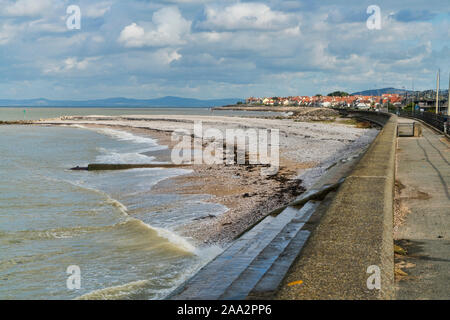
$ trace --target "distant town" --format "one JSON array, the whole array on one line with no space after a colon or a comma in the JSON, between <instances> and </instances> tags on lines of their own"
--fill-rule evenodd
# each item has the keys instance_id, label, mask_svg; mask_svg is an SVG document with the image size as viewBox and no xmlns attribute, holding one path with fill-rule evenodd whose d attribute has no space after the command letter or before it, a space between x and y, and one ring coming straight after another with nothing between
<instances>
[{"instance_id":1,"label":"distant town","mask_svg":"<svg viewBox=\"0 0 450 320\"><path fill-rule=\"evenodd\" d=\"M347 107L361 109L377 109L389 107L413 108L430 111L434 111L436 103L435 91L428 90L426 91L406 91L402 93L385 93L378 95L350 94L343 92L337 91L324 96L319 94L314 96L299 96L277 97L250 97L245 100L245 104L249 105L272 106L281 106L326 107ZM448 101L448 96L445 91L440 93L439 103L441 112L447 109Z\"/></svg>"},{"instance_id":2,"label":"distant town","mask_svg":"<svg viewBox=\"0 0 450 320\"><path fill-rule=\"evenodd\" d=\"M318 95L314 96L300 96L278 97L269 97L259 98L251 97L246 99L246 104L253 105L278 106L294 106L317 107L354 107L362 109L376 108L389 103L395 106L396 105L400 106L404 98L401 94L383 94L380 96L348 95L341 96L337 95L325 96Z\"/></svg>"}]
</instances>

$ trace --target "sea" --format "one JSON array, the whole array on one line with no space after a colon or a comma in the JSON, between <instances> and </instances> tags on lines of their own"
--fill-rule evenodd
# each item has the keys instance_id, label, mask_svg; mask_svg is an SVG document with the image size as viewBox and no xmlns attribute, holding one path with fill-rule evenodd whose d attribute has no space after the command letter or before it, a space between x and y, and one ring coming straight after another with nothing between
<instances>
[{"instance_id":1,"label":"sea","mask_svg":"<svg viewBox=\"0 0 450 320\"><path fill-rule=\"evenodd\" d=\"M87 128L80 126L12 126L0 126L0 299L124 299L164 299L169 293L222 251L218 246L198 246L192 238L181 236L184 226L198 218L211 214L220 215L228 210L223 205L209 201L210 195L187 195L172 193L152 193L152 188L159 182L172 177L189 174L187 169L164 169L154 168L104 172L70 171L71 167L82 166L92 163L159 163L151 154L168 148L150 137L107 128ZM252 115L252 112L214 111L204 108L150 108L146 109L108 108L0 108L0 121L51 118L67 115L174 114L213 115Z\"/></svg>"}]
</instances>

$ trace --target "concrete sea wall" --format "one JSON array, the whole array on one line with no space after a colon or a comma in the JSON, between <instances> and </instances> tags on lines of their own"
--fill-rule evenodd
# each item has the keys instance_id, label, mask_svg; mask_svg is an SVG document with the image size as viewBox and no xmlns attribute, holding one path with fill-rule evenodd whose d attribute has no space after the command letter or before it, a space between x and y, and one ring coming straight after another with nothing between
<instances>
[{"instance_id":1,"label":"concrete sea wall","mask_svg":"<svg viewBox=\"0 0 450 320\"><path fill-rule=\"evenodd\" d=\"M282 299L394 299L394 260L393 237L393 201L394 193L397 116L383 113L350 111L355 116L376 122L385 126L338 190L330 204L323 214L305 247L288 273L275 298ZM374 273L374 268L381 271L381 289L368 289L367 280ZM300 288L290 287L286 284L301 279L305 284Z\"/></svg>"}]
</instances>

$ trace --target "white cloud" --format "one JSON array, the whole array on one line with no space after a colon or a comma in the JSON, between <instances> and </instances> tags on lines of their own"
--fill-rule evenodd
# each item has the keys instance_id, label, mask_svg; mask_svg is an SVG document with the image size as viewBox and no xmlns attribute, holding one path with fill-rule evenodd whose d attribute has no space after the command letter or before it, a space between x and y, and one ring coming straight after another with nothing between
<instances>
[{"instance_id":1,"label":"white cloud","mask_svg":"<svg viewBox=\"0 0 450 320\"><path fill-rule=\"evenodd\" d=\"M212 29L235 30L251 29L270 30L276 30L285 28L292 25L296 20L293 15L279 11L275 11L265 4L259 3L237 3L224 8L208 6L205 10L207 20L199 25L203 27Z\"/></svg>"},{"instance_id":2,"label":"white cloud","mask_svg":"<svg viewBox=\"0 0 450 320\"><path fill-rule=\"evenodd\" d=\"M13 16L35 16L42 15L46 13L52 9L53 5L52 0L19 0L4 7L3 11L6 15Z\"/></svg>"},{"instance_id":3,"label":"white cloud","mask_svg":"<svg viewBox=\"0 0 450 320\"><path fill-rule=\"evenodd\" d=\"M175 50L161 50L157 53L160 58L165 64L169 64L174 61L180 60L182 57L182 55L177 52L179 51Z\"/></svg>"},{"instance_id":4,"label":"white cloud","mask_svg":"<svg viewBox=\"0 0 450 320\"><path fill-rule=\"evenodd\" d=\"M1 67L10 85L1 85L7 95L9 88L16 88L18 96L55 96L55 83L62 84L67 96L76 93L74 88L79 88L80 94L88 96L110 96L111 92L140 97L177 94L208 96L278 95L327 93L333 90L357 91L368 88L411 83L408 79L413 74L421 74L416 81L416 88L429 86L433 83L436 69L440 67L443 73L448 73L450 28L445 13L449 11L449 5L440 5L437 11L417 0L403 0L411 10L441 12L435 20L403 21L388 17L389 13L403 10L405 5L379 0L383 15L382 30L367 30L365 20L368 16L358 0L347 0L344 5L329 1L265 0L159 0L153 1L131 0L127 1L113 0L0 0L0 55ZM67 17L65 7L69 4L79 4L84 18L102 18L82 24L82 31L67 31L65 20ZM23 78L31 82L30 88L17 85ZM124 84L123 79L133 76L136 84ZM334 20L330 18L330 12L335 12ZM85 57L101 57L98 61Z\"/></svg>"},{"instance_id":5,"label":"white cloud","mask_svg":"<svg viewBox=\"0 0 450 320\"><path fill-rule=\"evenodd\" d=\"M37 19L39 20L30 21L27 25L27 30L35 32L47 32L62 33L67 31L65 24L61 23L52 23L45 19Z\"/></svg>"},{"instance_id":6,"label":"white cloud","mask_svg":"<svg viewBox=\"0 0 450 320\"><path fill-rule=\"evenodd\" d=\"M8 24L4 24L0 26L0 45L3 45L8 43L13 39L16 37L17 33L18 33L22 30L22 26L12 25Z\"/></svg>"},{"instance_id":7,"label":"white cloud","mask_svg":"<svg viewBox=\"0 0 450 320\"><path fill-rule=\"evenodd\" d=\"M136 23L126 26L122 31L117 41L126 47L162 46L167 46L180 45L186 43L185 36L190 34L191 22L183 18L177 7L165 7L155 12L153 15L151 24L141 26Z\"/></svg>"},{"instance_id":8,"label":"white cloud","mask_svg":"<svg viewBox=\"0 0 450 320\"><path fill-rule=\"evenodd\" d=\"M69 57L60 63L47 65L43 70L44 74L56 73L60 73L80 71L86 70L92 62L98 60L100 57L91 57L80 60L75 57Z\"/></svg>"},{"instance_id":9,"label":"white cloud","mask_svg":"<svg viewBox=\"0 0 450 320\"><path fill-rule=\"evenodd\" d=\"M105 41L104 37L103 37L99 35L93 35L91 38L91 40L95 43L104 43Z\"/></svg>"},{"instance_id":10,"label":"white cloud","mask_svg":"<svg viewBox=\"0 0 450 320\"><path fill-rule=\"evenodd\" d=\"M119 42L123 43L126 47L139 47L144 45L145 43L145 30L141 27L136 24L137 23L132 23L132 24L125 27L122 31L119 38Z\"/></svg>"},{"instance_id":11,"label":"white cloud","mask_svg":"<svg viewBox=\"0 0 450 320\"><path fill-rule=\"evenodd\" d=\"M89 6L84 10L86 11L82 11L83 15L90 18L96 18L103 17L111 8L111 3L109 2L100 2L102 3L97 3Z\"/></svg>"}]
</instances>

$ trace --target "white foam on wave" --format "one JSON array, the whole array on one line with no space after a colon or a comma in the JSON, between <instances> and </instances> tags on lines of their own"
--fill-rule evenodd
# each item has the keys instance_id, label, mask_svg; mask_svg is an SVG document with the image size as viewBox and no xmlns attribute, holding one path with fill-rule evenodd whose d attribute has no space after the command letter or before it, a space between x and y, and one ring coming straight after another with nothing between
<instances>
[{"instance_id":1,"label":"white foam on wave","mask_svg":"<svg viewBox=\"0 0 450 320\"><path fill-rule=\"evenodd\" d=\"M150 162L155 159L155 157L149 156L143 154L138 152L126 153L122 153L111 151L96 157L97 162L105 163L120 164L122 163L127 164L145 164Z\"/></svg>"},{"instance_id":2,"label":"white foam on wave","mask_svg":"<svg viewBox=\"0 0 450 320\"><path fill-rule=\"evenodd\" d=\"M82 129L92 130L96 132L110 137L118 141L129 142L138 145L138 149L133 152L119 152L116 150L110 150L100 147L96 149L103 154L97 156L96 161L104 163L114 163L121 164L119 163L137 164L148 163L155 159L154 157L146 155L142 153L168 149L168 146L164 145L159 145L155 139L148 137L142 137L126 131L107 128L91 128L77 124L73 124L72 127L76 127Z\"/></svg>"},{"instance_id":3,"label":"white foam on wave","mask_svg":"<svg viewBox=\"0 0 450 320\"><path fill-rule=\"evenodd\" d=\"M186 239L167 229L160 228L147 225L149 227L157 231L158 235L161 237L166 239L177 247L187 252L193 253L196 254L197 252L196 247L193 245Z\"/></svg>"},{"instance_id":4,"label":"white foam on wave","mask_svg":"<svg viewBox=\"0 0 450 320\"><path fill-rule=\"evenodd\" d=\"M164 238L166 240L177 249L186 252L194 254L198 253L197 252L197 248L188 241L188 240L172 231L171 230L153 226L146 223L141 220L135 218L130 216L123 222L121 222L122 225L130 223L139 226L157 233L160 238Z\"/></svg>"},{"instance_id":5,"label":"white foam on wave","mask_svg":"<svg viewBox=\"0 0 450 320\"><path fill-rule=\"evenodd\" d=\"M119 210L123 215L128 216L128 208L123 204L117 200L113 198L112 198L107 194L100 191L103 194L107 197L107 201L106 202L110 204L119 209Z\"/></svg>"},{"instance_id":6,"label":"white foam on wave","mask_svg":"<svg viewBox=\"0 0 450 320\"><path fill-rule=\"evenodd\" d=\"M155 139L148 137L139 136L129 132L107 128L95 128L96 132L106 135L115 139L115 140L128 142L139 145L139 149L132 152L117 152L117 150L107 150L103 148L99 148L99 151L104 154L98 156L96 160L105 163L118 163L137 164L148 163L155 159L154 157L146 155L142 153L168 149L169 146L159 145Z\"/></svg>"},{"instance_id":7,"label":"white foam on wave","mask_svg":"<svg viewBox=\"0 0 450 320\"><path fill-rule=\"evenodd\" d=\"M79 188L92 191L101 195L106 198L106 203L118 209L126 219L126 220L120 223L126 223L131 221L137 223L141 226L146 228L157 232L158 236L165 239L173 245L178 249L191 253L198 254L195 246L191 244L188 240L167 229L152 226L138 219L131 217L128 213L128 208L122 203L101 190L84 185L79 182L67 180L58 180L69 184ZM51 234L45 233L46 237L59 238L69 238L73 236L73 233L63 232L52 232ZM45 178L51 180L57 180L50 177Z\"/></svg>"},{"instance_id":8,"label":"white foam on wave","mask_svg":"<svg viewBox=\"0 0 450 320\"><path fill-rule=\"evenodd\" d=\"M91 129L83 125L78 124L74 124L66 125L63 124L62 126L66 126L78 128L83 129Z\"/></svg>"},{"instance_id":9,"label":"white foam on wave","mask_svg":"<svg viewBox=\"0 0 450 320\"><path fill-rule=\"evenodd\" d=\"M132 282L121 285L109 287L107 288L95 290L76 298L75 300L114 300L127 298L130 294L139 289L144 288L148 285L149 281L147 280L138 280Z\"/></svg>"},{"instance_id":10,"label":"white foam on wave","mask_svg":"<svg viewBox=\"0 0 450 320\"><path fill-rule=\"evenodd\" d=\"M176 247L184 251L196 254L196 247L194 246L186 239L167 229L152 226L138 219L132 217L128 215L128 210L126 206L120 202L110 197L109 195L105 194L108 198L107 202L111 204L120 210L123 214L127 216L127 221L133 221L149 229L156 231L159 236L167 240Z\"/></svg>"},{"instance_id":11,"label":"white foam on wave","mask_svg":"<svg viewBox=\"0 0 450 320\"><path fill-rule=\"evenodd\" d=\"M135 135L132 133L125 131L118 130L107 128L96 128L95 132L96 131L103 134L107 135L117 140L122 141L126 141L139 144L145 144L148 146L158 146L156 140L149 137L144 137Z\"/></svg>"},{"instance_id":12,"label":"white foam on wave","mask_svg":"<svg viewBox=\"0 0 450 320\"><path fill-rule=\"evenodd\" d=\"M150 151L167 149L168 146L158 144L156 139L149 137L145 137L139 136L127 131L108 128L97 128L87 127L83 125L79 124L72 124L69 126L82 129L86 129L90 130L106 135L115 139L114 140L131 142L137 144L141 144L139 145L145 144L148 149L144 149Z\"/></svg>"},{"instance_id":13,"label":"white foam on wave","mask_svg":"<svg viewBox=\"0 0 450 320\"><path fill-rule=\"evenodd\" d=\"M138 219L131 217L128 213L128 208L124 204L117 200L113 198L107 193L95 188L84 185L82 182L77 181L63 180L58 181L63 181L79 188L92 191L96 193L100 194L106 198L105 202L113 206L119 210L123 215L127 217L127 221L134 220L143 226L144 226L157 232L160 237L164 238L178 248L184 251L196 254L196 247L193 245L186 239L167 229L156 227L149 225ZM53 180L51 177L47 177L48 178Z\"/></svg>"}]
</instances>

